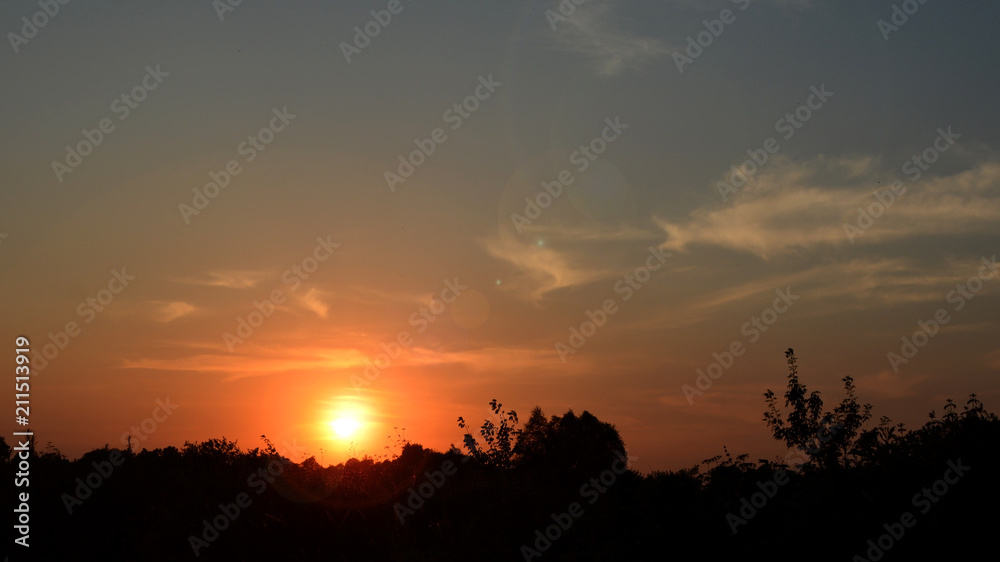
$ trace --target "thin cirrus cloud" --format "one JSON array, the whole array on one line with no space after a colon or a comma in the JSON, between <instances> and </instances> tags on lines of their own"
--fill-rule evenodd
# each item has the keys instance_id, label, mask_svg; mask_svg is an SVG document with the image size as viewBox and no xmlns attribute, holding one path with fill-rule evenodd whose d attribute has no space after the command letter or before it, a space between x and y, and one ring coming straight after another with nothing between
<instances>
[{"instance_id":1,"label":"thin cirrus cloud","mask_svg":"<svg viewBox=\"0 0 1000 562\"><path fill-rule=\"evenodd\" d=\"M709 321L714 318L726 315L736 306L746 303L772 299L774 290L790 288L792 293L810 301L811 315L833 314L847 310L865 310L871 307L896 306L909 303L932 301L941 297L941 288L961 280L961 268L951 268L946 273L906 258L855 258L844 262L826 262L812 266L795 263L770 275L705 293L696 300L673 302L671 306L672 314L653 316L642 321L634 322L631 328L649 330L674 329ZM674 270L679 283L696 283L706 275L705 271L692 270L679 274Z\"/></svg>"},{"instance_id":2,"label":"thin cirrus cloud","mask_svg":"<svg viewBox=\"0 0 1000 562\"><path fill-rule=\"evenodd\" d=\"M178 279L175 281L182 284L238 289L252 288L262 281L272 276L274 272L255 270L219 270L217 271L210 271L199 277L189 277Z\"/></svg>"},{"instance_id":3,"label":"thin cirrus cloud","mask_svg":"<svg viewBox=\"0 0 1000 562\"><path fill-rule=\"evenodd\" d=\"M618 23L621 19L613 15L611 5L602 3L577 6L576 11L563 21L555 21L555 38L560 48L564 51L574 53L593 61L598 75L604 77L617 75L627 70L637 69L653 60L670 55L672 50L660 39L639 36L628 31Z\"/></svg>"},{"instance_id":4,"label":"thin cirrus cloud","mask_svg":"<svg viewBox=\"0 0 1000 562\"><path fill-rule=\"evenodd\" d=\"M303 295L299 299L302 305L309 310L313 312L320 318L326 319L330 306L326 301L323 292L315 288L311 288Z\"/></svg>"},{"instance_id":5,"label":"thin cirrus cloud","mask_svg":"<svg viewBox=\"0 0 1000 562\"><path fill-rule=\"evenodd\" d=\"M555 39L562 50L591 60L595 66L597 75L601 77L609 77L619 75L626 71L637 70L658 59L683 51L682 40L672 44L660 38L646 37L635 34L626 29L624 24L625 18L616 13L612 3L592 3L577 5L574 1L575 11L563 20L553 19ZM720 1L712 3L686 1L680 2L698 10L716 11L721 7L745 8L751 0L731 1ZM812 0L772 0L777 6L803 9L812 6Z\"/></svg>"},{"instance_id":6,"label":"thin cirrus cloud","mask_svg":"<svg viewBox=\"0 0 1000 562\"><path fill-rule=\"evenodd\" d=\"M458 364L477 372L494 372L498 370L504 371L496 376L505 380L509 375L508 371L531 373L533 369L553 366L558 360L551 348L519 347L491 347L457 350L431 349L414 347L405 359L406 364L424 366Z\"/></svg>"},{"instance_id":7,"label":"thin cirrus cloud","mask_svg":"<svg viewBox=\"0 0 1000 562\"><path fill-rule=\"evenodd\" d=\"M515 235L513 230L502 230L499 236L479 241L487 254L514 267L517 272L516 278L505 280L504 288L526 299L538 302L551 292L560 289L584 285L621 275L622 271L608 265L615 262L612 258L622 256L628 249L640 244L654 244L660 240L660 232L654 228L643 228L625 223L612 225L573 216L568 219L559 220L546 224L537 223L524 226L520 235Z\"/></svg>"},{"instance_id":8,"label":"thin cirrus cloud","mask_svg":"<svg viewBox=\"0 0 1000 562\"><path fill-rule=\"evenodd\" d=\"M605 263L581 247L574 248L573 245L561 245L549 244L543 245L529 244L518 241L502 241L495 238L484 240L483 244L488 254L507 263L516 269L518 275L505 283L507 289L522 297L538 302L551 292L559 289L589 284L615 275L616 270L607 267Z\"/></svg>"},{"instance_id":9,"label":"thin cirrus cloud","mask_svg":"<svg viewBox=\"0 0 1000 562\"><path fill-rule=\"evenodd\" d=\"M180 357L146 357L123 360L120 366L124 369L209 373L222 376L223 380L228 382L251 377L278 375L291 372L343 372L365 368L371 356L354 348L265 346L255 346L252 350L235 354L206 352ZM447 365L462 365L477 372L500 368L522 372L535 368L554 365L553 353L547 349L496 347L460 350L431 349L414 345L391 362L394 370L407 367L425 367Z\"/></svg>"},{"instance_id":10,"label":"thin cirrus cloud","mask_svg":"<svg viewBox=\"0 0 1000 562\"><path fill-rule=\"evenodd\" d=\"M683 251L694 245L711 245L754 254L766 260L791 253L812 250L822 247L852 245L844 224L858 226L859 207L866 209L877 201L872 192L890 187L876 178L886 177L875 160L867 158L831 158L822 156L806 162L794 162L782 156L754 176L725 202L720 201L695 209L683 223L655 219L667 236L662 246L667 249ZM860 235L855 232L853 245L869 245L928 235L950 235L993 232L1000 217L1000 162L979 162L971 168L948 176L926 177L914 182L904 181L906 191ZM821 179L822 173L837 172L837 180Z\"/></svg>"},{"instance_id":11,"label":"thin cirrus cloud","mask_svg":"<svg viewBox=\"0 0 1000 562\"><path fill-rule=\"evenodd\" d=\"M155 301L151 303L153 306L153 318L160 322L168 323L179 318L190 315L195 312L196 308L192 305L182 301L165 302Z\"/></svg>"},{"instance_id":12,"label":"thin cirrus cloud","mask_svg":"<svg viewBox=\"0 0 1000 562\"><path fill-rule=\"evenodd\" d=\"M366 356L356 349L320 348L274 348L257 346L252 353L231 354L227 353L202 353L181 357L161 358L151 357L123 360L121 366L125 369L136 369L227 374L224 380L230 381L248 377L272 375L290 372L313 372L323 370L338 370L363 366Z\"/></svg>"},{"instance_id":13,"label":"thin cirrus cloud","mask_svg":"<svg viewBox=\"0 0 1000 562\"><path fill-rule=\"evenodd\" d=\"M528 245L516 245L504 244L495 240L488 240L485 244L487 252L492 256L507 262L516 268L520 275L516 281L507 281L507 287L535 301L539 301L549 292L562 288L589 283L605 277L608 272L578 262L565 254L550 247L535 247Z\"/></svg>"}]
</instances>

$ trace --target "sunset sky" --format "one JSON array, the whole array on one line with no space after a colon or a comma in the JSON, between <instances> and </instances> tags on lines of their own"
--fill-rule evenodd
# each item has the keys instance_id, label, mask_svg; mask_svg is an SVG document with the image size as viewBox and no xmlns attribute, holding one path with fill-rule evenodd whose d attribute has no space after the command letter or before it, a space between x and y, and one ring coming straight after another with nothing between
<instances>
[{"instance_id":1,"label":"sunset sky","mask_svg":"<svg viewBox=\"0 0 1000 562\"><path fill-rule=\"evenodd\" d=\"M28 25L40 4L18 0L0 4L4 86L0 91L0 289L4 298L0 327L11 358L19 335L52 357L32 363L31 424L42 447L49 442L70 457L110 444L154 414L162 420L135 445L149 449L225 436L245 448L294 441L328 464L359 454L384 455L389 433L440 450L462 443L459 415L478 428L493 397L526 420L536 404L549 416L586 410L618 428L639 471L686 468L728 449L770 459L785 452L762 423L765 390L785 391L785 348L795 348L803 381L832 407L843 397L841 379L850 374L875 413L919 427L930 410L977 392L988 410L1000 405L1000 269L1000 147L998 5L994 2L928 2L894 16L893 3L793 0L587 2L563 16L556 1L263 2L247 0L227 12L210 2L71 2ZM721 374L689 401L684 390L718 359ZM902 342L922 329L928 327L913 355ZM19 429L9 414L3 421L6 438ZM12 414L13 388L1 400Z\"/></svg>"}]
</instances>

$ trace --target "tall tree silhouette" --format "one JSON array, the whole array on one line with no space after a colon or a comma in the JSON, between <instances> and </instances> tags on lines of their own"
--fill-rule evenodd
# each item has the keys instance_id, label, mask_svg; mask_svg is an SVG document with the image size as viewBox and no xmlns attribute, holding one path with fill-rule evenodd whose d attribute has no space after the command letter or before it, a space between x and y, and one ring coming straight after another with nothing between
<instances>
[{"instance_id":1,"label":"tall tree silhouette","mask_svg":"<svg viewBox=\"0 0 1000 562\"><path fill-rule=\"evenodd\" d=\"M617 459L627 460L624 443L613 424L602 422L587 410L577 417L571 409L562 416L553 416L547 422L541 409L536 407L520 435L514 450L517 465L531 467L548 467L552 469L589 472L607 469Z\"/></svg>"},{"instance_id":2,"label":"tall tree silhouette","mask_svg":"<svg viewBox=\"0 0 1000 562\"><path fill-rule=\"evenodd\" d=\"M789 348L785 353L789 371L787 388L785 394L785 405L791 409L784 418L777 406L777 396L770 388L764 394L768 408L764 415L764 420L775 438L808 453L807 465L828 468L836 466L848 466L853 462L858 462L860 455L856 450L859 440L863 441L865 436L862 426L871 418L872 404L858 405L856 390L852 376L843 377L846 396L839 405L829 412L823 412L823 402L818 391L808 392L807 388L799 379L796 359L793 349Z\"/></svg>"}]
</instances>

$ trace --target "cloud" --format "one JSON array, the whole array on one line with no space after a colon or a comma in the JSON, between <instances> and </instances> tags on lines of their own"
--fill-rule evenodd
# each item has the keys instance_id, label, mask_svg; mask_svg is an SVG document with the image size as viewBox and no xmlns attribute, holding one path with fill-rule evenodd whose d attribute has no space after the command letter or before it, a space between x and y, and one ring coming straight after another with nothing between
<instances>
[{"instance_id":1,"label":"cloud","mask_svg":"<svg viewBox=\"0 0 1000 562\"><path fill-rule=\"evenodd\" d=\"M909 258L877 258L859 257L844 261L824 262L811 266L791 265L791 269L779 271L741 283L703 291L698 299L670 303L672 314L651 317L641 321L632 321L631 329L653 330L676 329L707 321L747 303L770 302L776 289L790 288L791 292L809 303L809 310L812 315L837 314L849 310L881 309L913 303L937 302L942 300L942 289L967 279L970 264L957 261L944 264L928 264ZM673 268L672 272L677 283L694 283L713 273L695 269L681 272L682 268Z\"/></svg>"},{"instance_id":2,"label":"cloud","mask_svg":"<svg viewBox=\"0 0 1000 562\"><path fill-rule=\"evenodd\" d=\"M580 7L564 21L557 21L555 35L560 47L564 50L590 59L596 64L598 76L616 76L626 70L636 69L657 58L670 55L671 50L661 40L638 36L622 28L612 15L610 5L603 4L588 4Z\"/></svg>"},{"instance_id":3,"label":"cloud","mask_svg":"<svg viewBox=\"0 0 1000 562\"><path fill-rule=\"evenodd\" d=\"M312 288L298 299L308 309L316 313L319 317L324 319L327 318L327 314L330 307L324 300L324 296L322 292L315 288Z\"/></svg>"},{"instance_id":4,"label":"cloud","mask_svg":"<svg viewBox=\"0 0 1000 562\"><path fill-rule=\"evenodd\" d=\"M796 162L779 155L754 176L727 202L719 202L695 209L683 223L654 219L668 236L662 245L666 249L682 251L693 245L711 245L754 254L764 259L831 246L852 246L844 225L858 226L861 208L879 210L874 190L885 191L890 186L876 183L885 173L873 158L834 158L821 156L810 161ZM918 237L994 232L1000 217L1000 163L986 162L950 176L925 178L916 183L904 182L905 190L862 234L854 234L854 245L871 245Z\"/></svg>"},{"instance_id":5,"label":"cloud","mask_svg":"<svg viewBox=\"0 0 1000 562\"><path fill-rule=\"evenodd\" d=\"M224 374L226 382L250 377L276 375L295 372L314 373L318 372L344 375L343 382L348 383L351 374L360 374L378 348L376 344L364 346L373 350L370 354L354 348L341 348L305 346L249 346L236 354L204 352L181 357L162 358L150 357L123 360L120 368ZM486 347L478 349L453 350L415 346L403 350L384 371L397 371L402 367L423 367L461 365L476 372L497 373L499 369L523 373L531 373L559 362L551 348L537 349L526 347Z\"/></svg>"},{"instance_id":6,"label":"cloud","mask_svg":"<svg viewBox=\"0 0 1000 562\"><path fill-rule=\"evenodd\" d=\"M453 350L431 349L416 347L406 361L412 365L440 365L461 364L477 372L495 373L499 370L509 370L526 373L538 372L534 369L551 367L559 361L556 352L550 347L539 349L528 347L487 347L475 349Z\"/></svg>"},{"instance_id":7,"label":"cloud","mask_svg":"<svg viewBox=\"0 0 1000 562\"><path fill-rule=\"evenodd\" d=\"M224 373L229 375L225 380L235 380L247 377L277 374L297 371L304 372L321 372L363 367L366 356L356 349L317 348L264 347L256 346L249 352L233 354L225 353L202 353L182 357L125 359L122 363L121 368L214 373Z\"/></svg>"},{"instance_id":8,"label":"cloud","mask_svg":"<svg viewBox=\"0 0 1000 562\"><path fill-rule=\"evenodd\" d=\"M162 322L170 322L178 318L192 314L196 310L194 306L182 301L167 302L159 301L152 301L151 303L154 307L153 316L155 320Z\"/></svg>"},{"instance_id":9,"label":"cloud","mask_svg":"<svg viewBox=\"0 0 1000 562\"><path fill-rule=\"evenodd\" d=\"M608 265L617 262L641 241L644 247L657 242L661 236L657 228L641 228L625 223L612 225L590 220L582 224L575 216L572 222L564 221L523 225L521 235L503 231L499 237L482 240L481 244L490 256L500 259L514 266L521 274L519 278L505 279L503 288L515 291L528 299L538 301L551 292L559 289L580 286L621 275L625 271Z\"/></svg>"},{"instance_id":10,"label":"cloud","mask_svg":"<svg viewBox=\"0 0 1000 562\"><path fill-rule=\"evenodd\" d=\"M563 288L587 284L605 278L610 274L608 270L587 265L583 260L549 247L520 244L504 244L496 240L492 239L485 242L486 250L491 256L504 260L517 268L522 273L522 278L514 281L507 281L508 289L522 290L533 300L539 300L552 291Z\"/></svg>"},{"instance_id":11,"label":"cloud","mask_svg":"<svg viewBox=\"0 0 1000 562\"><path fill-rule=\"evenodd\" d=\"M242 270L221 270L208 272L203 277L197 278L188 277L176 280L176 282L184 284L239 289L255 287L261 281L269 277L272 273L268 271Z\"/></svg>"}]
</instances>

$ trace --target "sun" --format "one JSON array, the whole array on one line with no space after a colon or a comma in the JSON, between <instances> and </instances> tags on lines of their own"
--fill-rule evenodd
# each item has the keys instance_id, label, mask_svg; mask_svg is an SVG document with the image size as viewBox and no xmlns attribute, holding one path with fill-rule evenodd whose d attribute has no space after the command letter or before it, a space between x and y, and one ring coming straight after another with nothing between
<instances>
[{"instance_id":1,"label":"sun","mask_svg":"<svg viewBox=\"0 0 1000 562\"><path fill-rule=\"evenodd\" d=\"M346 439L352 437L357 431L360 428L361 424L358 420L352 417L342 417L330 422L330 425L338 437Z\"/></svg>"},{"instance_id":2,"label":"sun","mask_svg":"<svg viewBox=\"0 0 1000 562\"><path fill-rule=\"evenodd\" d=\"M322 401L322 408L316 412L316 426L320 436L324 439L337 442L341 445L367 443L370 436L377 425L374 410L368 400L357 396L340 395Z\"/></svg>"}]
</instances>

